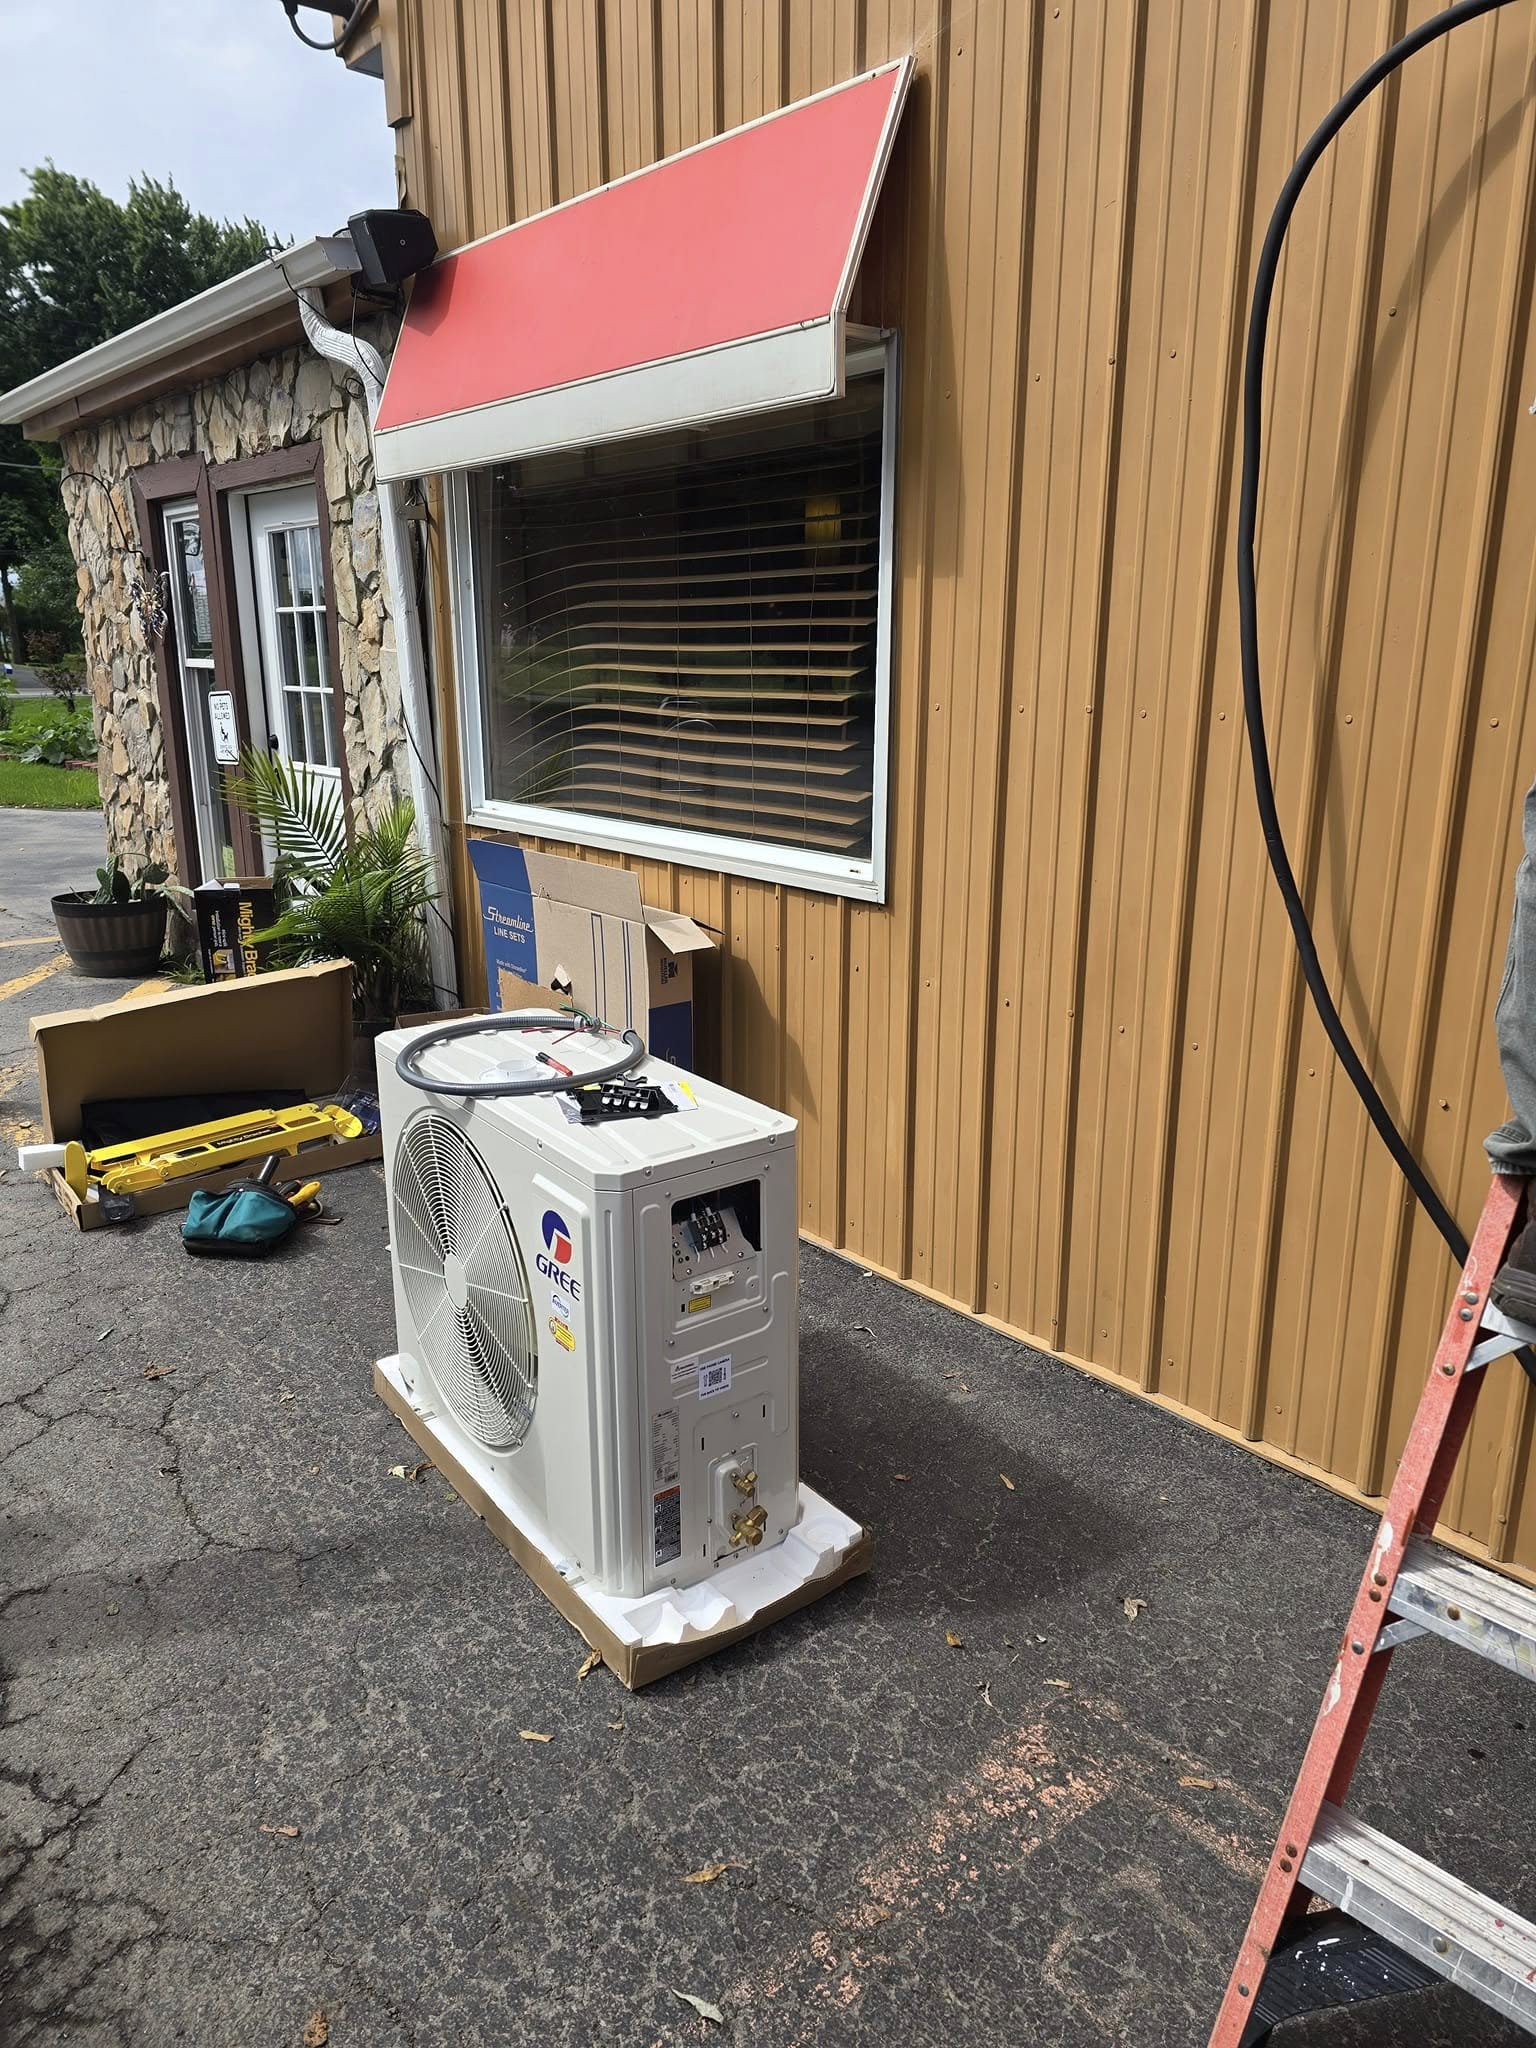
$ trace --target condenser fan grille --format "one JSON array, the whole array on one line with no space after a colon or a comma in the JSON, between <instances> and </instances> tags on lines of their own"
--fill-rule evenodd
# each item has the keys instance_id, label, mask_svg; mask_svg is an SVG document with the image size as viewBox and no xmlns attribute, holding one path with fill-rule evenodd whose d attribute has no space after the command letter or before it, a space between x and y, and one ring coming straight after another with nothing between
<instances>
[{"instance_id":1,"label":"condenser fan grille","mask_svg":"<svg viewBox=\"0 0 1536 2048\"><path fill-rule=\"evenodd\" d=\"M537 1346L526 1270L506 1208L479 1154L452 1122L425 1110L407 1124L396 1153L393 1176L394 1249L421 1357L457 1421L487 1450L506 1451L521 1445L531 1425L537 1393Z\"/></svg>"}]
</instances>

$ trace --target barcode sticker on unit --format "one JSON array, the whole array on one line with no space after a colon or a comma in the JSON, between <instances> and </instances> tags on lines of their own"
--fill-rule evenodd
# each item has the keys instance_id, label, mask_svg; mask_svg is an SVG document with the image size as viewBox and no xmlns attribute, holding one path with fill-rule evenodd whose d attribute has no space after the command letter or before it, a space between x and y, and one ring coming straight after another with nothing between
<instances>
[{"instance_id":1,"label":"barcode sticker on unit","mask_svg":"<svg viewBox=\"0 0 1536 2048\"><path fill-rule=\"evenodd\" d=\"M712 1358L701 1360L699 1365L697 1390L700 1399L730 1389L732 1374L732 1360L730 1354L722 1354Z\"/></svg>"}]
</instances>

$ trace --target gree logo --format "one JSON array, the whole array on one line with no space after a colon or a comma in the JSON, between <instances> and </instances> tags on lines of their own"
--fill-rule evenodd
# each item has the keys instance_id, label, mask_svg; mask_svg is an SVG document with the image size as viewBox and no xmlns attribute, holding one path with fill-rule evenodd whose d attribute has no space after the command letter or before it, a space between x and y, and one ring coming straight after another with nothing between
<instances>
[{"instance_id":1,"label":"gree logo","mask_svg":"<svg viewBox=\"0 0 1536 2048\"><path fill-rule=\"evenodd\" d=\"M563 1217L552 1209L544 1212L541 1228L546 1251L538 1255L535 1262L537 1270L551 1281L574 1301L581 1300L581 1284L568 1270L573 1257L574 1247L572 1235Z\"/></svg>"}]
</instances>

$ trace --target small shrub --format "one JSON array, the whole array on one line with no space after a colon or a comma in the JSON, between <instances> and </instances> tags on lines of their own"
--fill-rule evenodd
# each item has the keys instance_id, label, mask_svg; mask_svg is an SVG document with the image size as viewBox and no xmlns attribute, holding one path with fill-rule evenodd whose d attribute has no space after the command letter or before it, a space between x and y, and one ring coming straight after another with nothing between
<instances>
[{"instance_id":1,"label":"small shrub","mask_svg":"<svg viewBox=\"0 0 1536 2048\"><path fill-rule=\"evenodd\" d=\"M63 712L31 730L28 745L20 751L19 759L28 762L41 762L56 766L81 758L89 760L95 752L95 737L92 716L87 710L67 713Z\"/></svg>"}]
</instances>

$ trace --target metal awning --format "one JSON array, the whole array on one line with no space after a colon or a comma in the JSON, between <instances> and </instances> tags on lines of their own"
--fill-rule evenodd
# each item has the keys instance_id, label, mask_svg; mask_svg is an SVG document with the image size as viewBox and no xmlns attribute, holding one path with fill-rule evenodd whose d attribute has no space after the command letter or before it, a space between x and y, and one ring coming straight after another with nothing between
<instances>
[{"instance_id":1,"label":"metal awning","mask_svg":"<svg viewBox=\"0 0 1536 2048\"><path fill-rule=\"evenodd\" d=\"M390 368L374 434L378 475L386 479L461 468L790 405L842 392L846 309L911 73L905 57L457 250L417 278Z\"/></svg>"}]
</instances>

